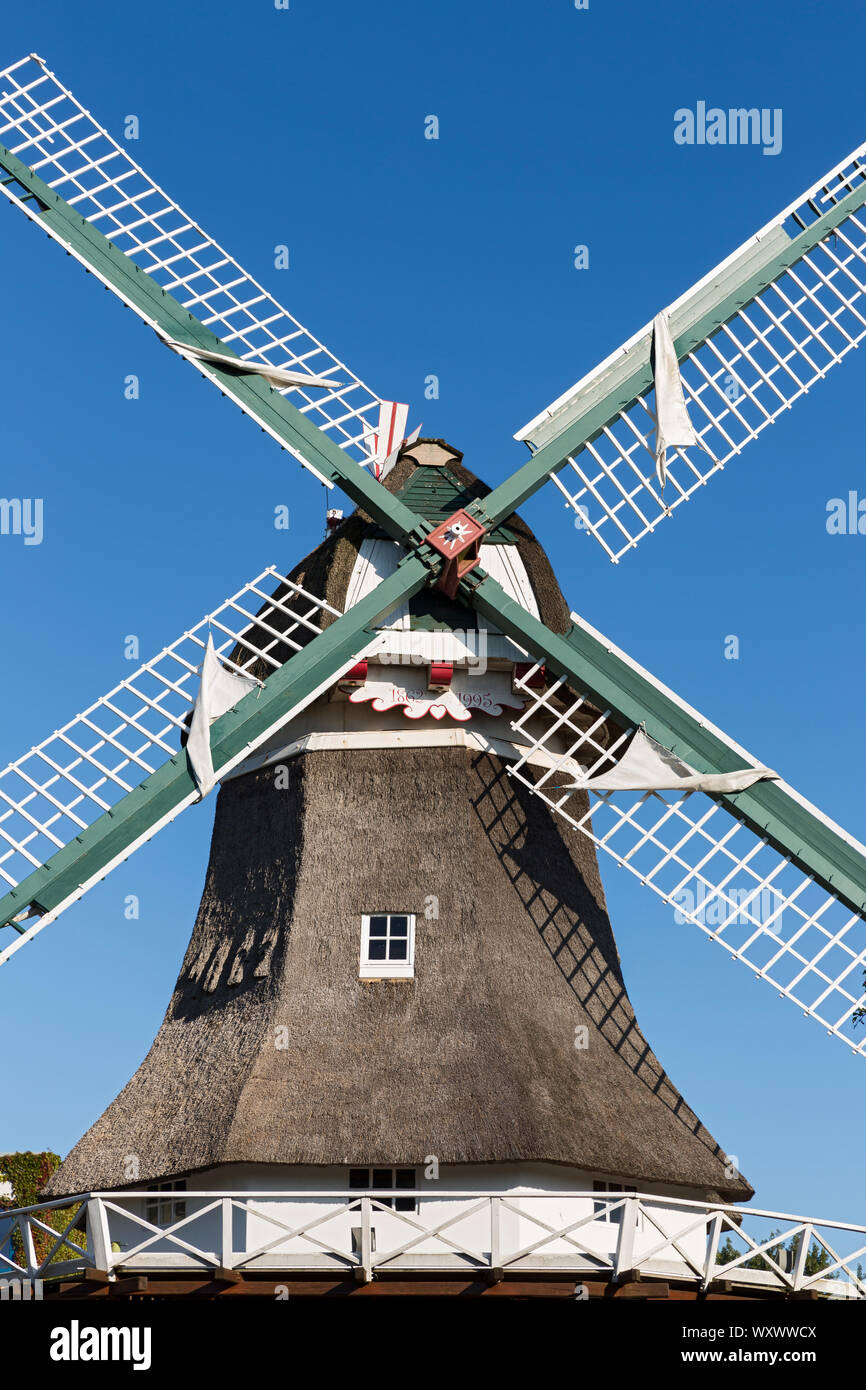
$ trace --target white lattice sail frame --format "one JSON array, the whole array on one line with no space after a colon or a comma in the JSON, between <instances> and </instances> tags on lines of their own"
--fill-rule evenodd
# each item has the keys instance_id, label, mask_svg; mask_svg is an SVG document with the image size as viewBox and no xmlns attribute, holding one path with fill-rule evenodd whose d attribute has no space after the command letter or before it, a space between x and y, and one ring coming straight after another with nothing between
<instances>
[{"instance_id":1,"label":"white lattice sail frame","mask_svg":"<svg viewBox=\"0 0 866 1390\"><path fill-rule=\"evenodd\" d=\"M866 1056L866 1030L854 1016L865 1004L866 920L737 819L723 802L700 791L588 791L589 805L574 789L576 766L590 778L621 758L633 733L608 709L599 710L587 695L575 691L575 681L561 678L535 690L531 685L542 663L536 662L515 684L528 699L527 707L511 727L529 742L521 758L506 769L564 821L580 832L674 908L677 922L690 922L857 1053ZM777 784L862 853L864 848L783 782ZM752 756L720 734L750 765L760 766ZM547 755L549 765L539 770L539 755ZM609 742L610 721L620 730ZM589 629L585 621L572 614L573 621Z\"/></svg>"},{"instance_id":2,"label":"white lattice sail frame","mask_svg":"<svg viewBox=\"0 0 866 1390\"><path fill-rule=\"evenodd\" d=\"M359 463L370 463L368 440L377 425L382 401L352 371L286 310L158 186L59 81L40 57L33 54L0 72L0 141L81 215L206 326L244 362L335 380L334 388L279 387L280 392ZM0 191L50 233L11 180L0 181Z\"/></svg>"},{"instance_id":3,"label":"white lattice sail frame","mask_svg":"<svg viewBox=\"0 0 866 1390\"><path fill-rule=\"evenodd\" d=\"M199 672L209 636L223 665L242 673L261 661L269 671L281 668L287 651L298 652L309 639L319 634L324 613L338 618L339 610L286 578L272 565L75 718L0 773L0 896L14 887L129 794L179 751L199 686ZM290 709L218 772L222 778L316 697L317 690ZM0 965L74 899L43 915L0 952ZM194 791L142 838L148 839L199 797ZM330 686L357 658L353 656L327 679ZM246 652L241 666L230 655L240 643ZM120 859L128 858L140 841L126 847ZM76 898L91 884L84 884Z\"/></svg>"},{"instance_id":4,"label":"white lattice sail frame","mask_svg":"<svg viewBox=\"0 0 866 1390\"><path fill-rule=\"evenodd\" d=\"M697 448L670 450L664 492L656 475L654 391L639 395L550 477L584 528L615 562L704 485L866 337L866 211L854 213L679 362L690 419L707 452ZM717 285L758 263L766 252L781 249L866 181L866 146L865 142L667 309L673 335ZM555 436L581 403L603 388L605 378L642 344L644 359L649 355L653 326L648 324L514 435L536 449Z\"/></svg>"}]
</instances>

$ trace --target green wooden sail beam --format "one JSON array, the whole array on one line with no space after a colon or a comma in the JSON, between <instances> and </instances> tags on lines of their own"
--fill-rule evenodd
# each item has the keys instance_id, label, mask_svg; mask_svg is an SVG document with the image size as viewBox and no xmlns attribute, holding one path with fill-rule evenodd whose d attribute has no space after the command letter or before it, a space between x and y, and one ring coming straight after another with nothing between
<instances>
[{"instance_id":1,"label":"green wooden sail beam","mask_svg":"<svg viewBox=\"0 0 866 1390\"><path fill-rule=\"evenodd\" d=\"M464 599L535 657L625 724L636 727L644 724L649 734L700 773L724 773L757 765L741 748L579 618L564 636L555 634L508 595L495 580L477 571L462 586ZM782 782L764 780L737 794L712 794L734 816L858 914L866 914L866 849Z\"/></svg>"},{"instance_id":2,"label":"green wooden sail beam","mask_svg":"<svg viewBox=\"0 0 866 1390\"><path fill-rule=\"evenodd\" d=\"M326 689L376 639L375 628L387 614L418 592L430 580L430 567L415 554L403 559L396 571L266 679L261 689L252 691L210 726L212 761L218 777L240 761ZM0 928L29 909L54 916L199 797L185 749L178 752L0 900ZM1 963L43 924L38 922L0 955Z\"/></svg>"},{"instance_id":3,"label":"green wooden sail beam","mask_svg":"<svg viewBox=\"0 0 866 1390\"><path fill-rule=\"evenodd\" d=\"M592 442L653 385L650 335L643 336L570 400L560 414L561 427L541 444L526 463L484 498L471 503L465 509L491 530L525 502L587 444ZM793 239L778 225L767 236L726 266L688 302L674 319L672 331L677 359L681 362L820 243L854 213L866 204L866 183L861 184Z\"/></svg>"},{"instance_id":4,"label":"green wooden sail beam","mask_svg":"<svg viewBox=\"0 0 866 1390\"><path fill-rule=\"evenodd\" d=\"M243 374L243 363L230 346L217 337L8 149L0 145L0 167L8 177L2 181L16 204L160 334L179 343L238 359L238 371L198 360L196 366L282 446L300 458L322 480L339 487L397 540L421 539L430 528L294 406L256 374Z\"/></svg>"}]
</instances>

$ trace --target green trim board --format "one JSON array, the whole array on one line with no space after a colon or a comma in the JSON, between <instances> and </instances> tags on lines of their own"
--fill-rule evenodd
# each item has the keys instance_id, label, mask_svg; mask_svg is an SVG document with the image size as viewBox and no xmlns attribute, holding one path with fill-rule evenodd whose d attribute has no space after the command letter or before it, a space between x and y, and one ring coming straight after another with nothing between
<instances>
[{"instance_id":1,"label":"green trim board","mask_svg":"<svg viewBox=\"0 0 866 1390\"><path fill-rule=\"evenodd\" d=\"M375 626L392 610L421 589L430 580L427 565L414 554L403 560L395 573L323 631L266 680L261 689L252 691L210 727L213 765L219 772L277 726L286 711L296 711L317 694L357 653L375 639ZM197 792L185 750L181 750L0 900L0 928L32 904L45 913L55 909L98 876L175 813Z\"/></svg>"},{"instance_id":2,"label":"green trim board","mask_svg":"<svg viewBox=\"0 0 866 1390\"><path fill-rule=\"evenodd\" d=\"M8 150L0 144L0 166L16 181L39 206L40 211L25 210L126 302L176 342L237 357L232 348L220 340L155 281ZM197 363L199 370L214 378L225 393L290 451L297 451L316 473L340 488L396 539L411 537L421 540L430 528L358 464L308 418L257 375L247 375L213 364ZM241 373L244 364L237 358Z\"/></svg>"},{"instance_id":3,"label":"green trim board","mask_svg":"<svg viewBox=\"0 0 866 1390\"><path fill-rule=\"evenodd\" d=\"M485 498L472 503L465 509L487 527L493 527L510 515L586 444L593 441L618 415L652 387L651 335L646 335L605 372L588 382L584 390L563 406L564 426L532 454L529 460ZM765 254L739 257L717 280L706 285L675 315L672 327L677 358L681 361L854 213L866 204L865 182L793 239L779 227L760 244Z\"/></svg>"},{"instance_id":4,"label":"green trim board","mask_svg":"<svg viewBox=\"0 0 866 1390\"><path fill-rule=\"evenodd\" d=\"M464 590L468 601L534 656L543 659L550 671L563 677L629 726L644 724L649 734L701 773L725 773L753 765L744 751L586 625L575 623L565 635L554 634L506 594L493 579L476 571ZM736 817L859 915L866 915L866 851L782 783L764 780L739 793L712 796Z\"/></svg>"}]
</instances>

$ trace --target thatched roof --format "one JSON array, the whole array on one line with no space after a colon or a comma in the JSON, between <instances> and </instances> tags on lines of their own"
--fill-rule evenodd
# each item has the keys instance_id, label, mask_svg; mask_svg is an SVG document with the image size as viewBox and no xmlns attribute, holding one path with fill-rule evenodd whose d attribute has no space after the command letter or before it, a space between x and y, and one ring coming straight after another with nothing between
<instances>
[{"instance_id":1,"label":"thatched roof","mask_svg":"<svg viewBox=\"0 0 866 1390\"><path fill-rule=\"evenodd\" d=\"M219 794L205 889L189 947L161 1030L136 1075L74 1149L48 1185L51 1195L126 1186L124 1159L137 1155L141 1182L149 1182L229 1163L303 1165L419 1164L432 1153L441 1163L553 1162L633 1183L665 1183L743 1200L752 1192L743 1178L726 1176L724 1154L674 1088L640 1032L625 988L592 844L557 824L545 804L507 777L499 758L460 747L392 748L306 751L288 763L288 787L278 787L270 766L225 783ZM415 979L369 981L357 978L361 914L379 909L417 915ZM360 541L372 525L356 514L295 571L305 584L340 606ZM509 518L546 622L562 631L569 613L544 555L521 521ZM387 482L403 487L414 465L406 458ZM455 458L448 465L466 487L480 486ZM588 1048L574 1047L578 1026L588 1028ZM288 1028L288 1047L275 1047L276 1029ZM438 900L438 916L424 916L431 898Z\"/></svg>"}]
</instances>

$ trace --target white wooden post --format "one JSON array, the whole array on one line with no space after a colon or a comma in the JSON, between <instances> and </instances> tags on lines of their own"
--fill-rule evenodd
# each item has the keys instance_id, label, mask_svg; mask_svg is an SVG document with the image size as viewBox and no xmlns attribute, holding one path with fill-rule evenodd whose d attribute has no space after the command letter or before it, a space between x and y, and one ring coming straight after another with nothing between
<instances>
[{"instance_id":1,"label":"white wooden post","mask_svg":"<svg viewBox=\"0 0 866 1390\"><path fill-rule=\"evenodd\" d=\"M620 1218L618 1238L614 1261L614 1277L617 1278L634 1268L634 1249L639 1207L638 1199L629 1196L620 1208Z\"/></svg>"},{"instance_id":2,"label":"white wooden post","mask_svg":"<svg viewBox=\"0 0 866 1390\"><path fill-rule=\"evenodd\" d=\"M19 1221L19 1227L22 1237L28 1278L32 1280L37 1276L38 1269L30 1215L28 1215Z\"/></svg>"},{"instance_id":3,"label":"white wooden post","mask_svg":"<svg viewBox=\"0 0 866 1390\"><path fill-rule=\"evenodd\" d=\"M490 1260L491 1268L497 1268L501 1266L501 1198L495 1196L490 1198L490 1243L491 1251Z\"/></svg>"},{"instance_id":4,"label":"white wooden post","mask_svg":"<svg viewBox=\"0 0 866 1390\"><path fill-rule=\"evenodd\" d=\"M221 1244L221 1268L228 1270L233 1269L233 1206L232 1199L224 1196L221 1200L221 1225L222 1229Z\"/></svg>"},{"instance_id":5,"label":"white wooden post","mask_svg":"<svg viewBox=\"0 0 866 1390\"><path fill-rule=\"evenodd\" d=\"M371 1282L373 1277L372 1270L371 1205L371 1199L365 1195L361 1200L361 1268L363 1272L364 1282Z\"/></svg>"},{"instance_id":6,"label":"white wooden post","mask_svg":"<svg viewBox=\"0 0 866 1390\"><path fill-rule=\"evenodd\" d=\"M807 1223L803 1229L801 1242L797 1255L792 1274L792 1290L796 1292L802 1288L805 1275L805 1266L813 1236L813 1227L812 1223Z\"/></svg>"},{"instance_id":7,"label":"white wooden post","mask_svg":"<svg viewBox=\"0 0 866 1390\"><path fill-rule=\"evenodd\" d=\"M724 1218L723 1213L717 1212L711 1215L708 1211L709 1223L707 1235L707 1244L706 1259L702 1287L706 1288L714 1277L714 1271L716 1267L716 1258L718 1250L722 1223Z\"/></svg>"},{"instance_id":8,"label":"white wooden post","mask_svg":"<svg viewBox=\"0 0 866 1390\"><path fill-rule=\"evenodd\" d=\"M87 1249L95 1268L110 1273L112 1266L112 1250L106 1209L101 1198L92 1196L87 1203L86 1227L87 1239Z\"/></svg>"}]
</instances>

